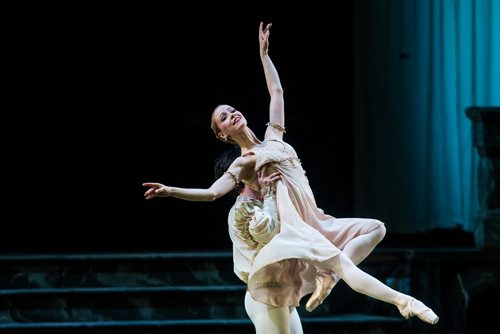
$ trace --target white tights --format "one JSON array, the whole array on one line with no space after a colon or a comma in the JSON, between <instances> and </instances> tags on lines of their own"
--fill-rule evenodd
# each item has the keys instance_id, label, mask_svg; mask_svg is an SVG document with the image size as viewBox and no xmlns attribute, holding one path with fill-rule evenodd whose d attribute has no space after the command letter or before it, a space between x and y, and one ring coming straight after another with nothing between
<instances>
[{"instance_id":1,"label":"white tights","mask_svg":"<svg viewBox=\"0 0 500 334\"><path fill-rule=\"evenodd\" d=\"M303 331L299 315L295 307L284 306L280 307L276 307L268 305L255 301L250 295L247 290L245 297L245 309L252 322L253 323L257 334L303 334Z\"/></svg>"},{"instance_id":2,"label":"white tights","mask_svg":"<svg viewBox=\"0 0 500 334\"><path fill-rule=\"evenodd\" d=\"M323 263L314 263L323 270L330 270L334 272L336 276L342 279L355 291L373 298L396 305L401 305L410 299L411 297L401 293L389 287L374 277L361 270L357 265L365 259L385 236L386 229L383 224L365 234L358 236L347 243L344 247L341 254Z\"/></svg>"},{"instance_id":3,"label":"white tights","mask_svg":"<svg viewBox=\"0 0 500 334\"><path fill-rule=\"evenodd\" d=\"M347 242L342 250L345 255L356 265L362 262L375 248L383 239L385 237L386 231L385 225L383 223L367 233L358 236L354 238ZM340 275L333 273L336 280L340 279ZM360 218L360 219L370 221L371 219ZM325 271L325 269L320 269L320 271Z\"/></svg>"},{"instance_id":4,"label":"white tights","mask_svg":"<svg viewBox=\"0 0 500 334\"><path fill-rule=\"evenodd\" d=\"M390 303L396 306L402 305L409 301L412 297L394 290L377 279L358 268L344 253L340 253L340 254L324 262L314 264L323 269L332 271L347 283L354 291L382 301Z\"/></svg>"},{"instance_id":5,"label":"white tights","mask_svg":"<svg viewBox=\"0 0 500 334\"><path fill-rule=\"evenodd\" d=\"M386 229L383 223L376 228L365 234L360 235L354 238L347 243L342 250L344 254L348 256L356 266L357 265L362 262L374 249L380 242L384 237L386 233Z\"/></svg>"}]
</instances>

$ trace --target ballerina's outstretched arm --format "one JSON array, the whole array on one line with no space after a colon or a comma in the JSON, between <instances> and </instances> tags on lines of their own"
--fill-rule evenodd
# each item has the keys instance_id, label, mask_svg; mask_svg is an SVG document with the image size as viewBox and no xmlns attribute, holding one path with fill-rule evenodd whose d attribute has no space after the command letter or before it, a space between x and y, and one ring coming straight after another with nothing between
<instances>
[{"instance_id":1,"label":"ballerina's outstretched arm","mask_svg":"<svg viewBox=\"0 0 500 334\"><path fill-rule=\"evenodd\" d=\"M271 23L267 24L265 28L262 21L259 26L259 34L260 56L264 71L267 87L270 95L269 116L269 122L265 134L265 138L274 137L283 138L284 128L284 105L283 90L277 70L269 55L269 43L270 29L272 25Z\"/></svg>"}]
</instances>

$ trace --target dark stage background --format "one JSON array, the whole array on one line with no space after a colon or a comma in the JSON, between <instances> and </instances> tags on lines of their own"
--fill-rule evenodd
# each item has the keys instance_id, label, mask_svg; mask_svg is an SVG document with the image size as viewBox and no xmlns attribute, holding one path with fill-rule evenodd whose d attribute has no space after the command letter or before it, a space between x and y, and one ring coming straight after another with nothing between
<instances>
[{"instance_id":1,"label":"dark stage background","mask_svg":"<svg viewBox=\"0 0 500 334\"><path fill-rule=\"evenodd\" d=\"M287 141L294 145L307 172L319 206L332 215L342 217L353 216L352 45L352 2L297 1L249 2L231 1L170 2L146 1L34 1L7 12L6 41L8 90L5 111L5 179L3 231L0 242L3 251L38 250L138 250L229 249L231 245L227 232L226 215L234 199L228 196L211 203L187 202L172 198L144 201L142 182L156 181L175 186L208 187L213 180L213 161L227 147L213 137L210 127L210 114L218 103L229 103L241 110L258 136L263 137L268 109L268 96L258 51L258 25L260 21L272 22L270 54L278 69L285 90Z\"/></svg>"}]
</instances>

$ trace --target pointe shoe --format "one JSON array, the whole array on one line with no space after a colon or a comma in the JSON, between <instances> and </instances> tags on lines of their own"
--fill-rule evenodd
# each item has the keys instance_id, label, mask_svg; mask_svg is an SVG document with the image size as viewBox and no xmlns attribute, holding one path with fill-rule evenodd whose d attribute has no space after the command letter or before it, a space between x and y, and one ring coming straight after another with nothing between
<instances>
[{"instance_id":1,"label":"pointe shoe","mask_svg":"<svg viewBox=\"0 0 500 334\"><path fill-rule=\"evenodd\" d=\"M315 278L316 283L316 287L306 304L306 311L311 312L320 305L329 294L338 281L332 273L326 272L318 272Z\"/></svg>"},{"instance_id":2,"label":"pointe shoe","mask_svg":"<svg viewBox=\"0 0 500 334\"><path fill-rule=\"evenodd\" d=\"M439 321L439 317L433 312L433 310L428 307L420 301L412 297L408 302L401 306L397 306L402 316L406 319L416 316L423 321L433 325Z\"/></svg>"}]
</instances>

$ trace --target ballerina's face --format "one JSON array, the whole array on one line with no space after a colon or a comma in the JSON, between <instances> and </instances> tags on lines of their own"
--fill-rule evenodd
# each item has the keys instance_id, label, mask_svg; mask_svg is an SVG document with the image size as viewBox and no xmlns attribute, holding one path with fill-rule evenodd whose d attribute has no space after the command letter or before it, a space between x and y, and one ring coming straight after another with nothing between
<instances>
[{"instance_id":1,"label":"ballerina's face","mask_svg":"<svg viewBox=\"0 0 500 334\"><path fill-rule=\"evenodd\" d=\"M242 128L246 126L247 122L242 113L237 110L233 107L229 105L219 105L214 111L212 115L212 127L217 137L225 141L224 138L230 137L237 133L241 131Z\"/></svg>"}]
</instances>

